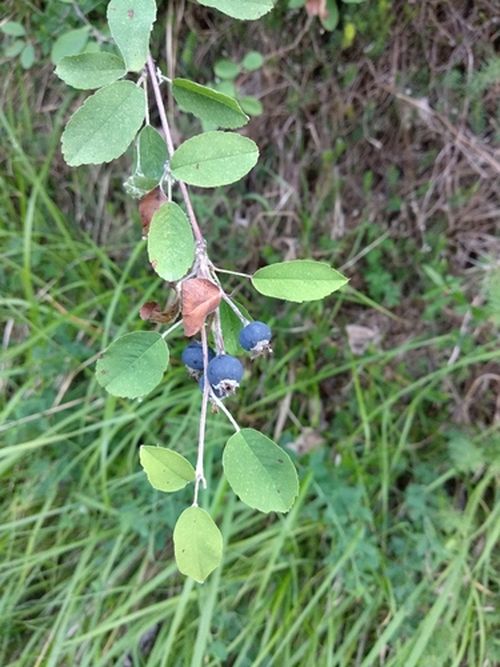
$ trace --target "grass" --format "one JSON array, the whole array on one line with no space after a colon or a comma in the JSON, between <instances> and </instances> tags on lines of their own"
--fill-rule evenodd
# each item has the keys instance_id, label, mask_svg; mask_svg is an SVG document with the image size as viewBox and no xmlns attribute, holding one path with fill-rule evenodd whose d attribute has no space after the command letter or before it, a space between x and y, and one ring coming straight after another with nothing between
<instances>
[{"instance_id":1,"label":"grass","mask_svg":"<svg viewBox=\"0 0 500 667\"><path fill-rule=\"evenodd\" d=\"M136 317L141 303L161 294L161 283L148 271L136 213L120 194L118 176L101 170L65 171L57 152L61 127L72 100L64 97L56 113L33 115L33 89L23 96L7 98L0 114L0 132L7 156L0 177L0 318L2 325L0 424L1 525L0 530L0 666L37 667L129 665L155 667L199 666L444 667L492 667L500 662L498 626L500 504L499 499L500 436L495 411L495 395L487 377L496 374L500 357L496 337L498 314L483 288L492 274L487 261L477 261L472 274L452 272L442 229L425 231L430 253L411 237L395 240L366 216L338 242L332 242L326 220L332 193L325 191L323 200L303 183L304 204L296 213L300 220L299 249L348 268L350 287L323 304L277 305L228 280L251 314L270 321L276 333L275 354L268 362L259 362L230 407L241 424L260 428L296 453L300 437L307 447L294 455L301 481L300 496L288 516L264 516L245 508L230 492L221 474L221 449L231 430L221 414L210 416L207 455L208 491L201 496L225 537L224 563L202 587L178 575L173 560L172 531L176 518L190 500L190 491L169 496L152 491L138 465L139 444L169 444L194 461L200 397L179 363L183 340L176 333L172 340L172 366L164 382L147 400L131 402L108 397L96 384L93 374L94 357L117 335L143 326ZM217 264L242 269L261 256L270 261L284 254L271 235L259 240L262 227L234 228L229 222L250 198L236 189L234 196L196 197L196 205L207 221ZM348 344L344 326L358 322L381 329L383 340L355 357ZM264 165L256 178L280 187L280 176ZM470 286L485 298L471 309ZM288 223L271 218L278 239ZM462 326L470 310L471 326Z\"/></svg>"}]
</instances>

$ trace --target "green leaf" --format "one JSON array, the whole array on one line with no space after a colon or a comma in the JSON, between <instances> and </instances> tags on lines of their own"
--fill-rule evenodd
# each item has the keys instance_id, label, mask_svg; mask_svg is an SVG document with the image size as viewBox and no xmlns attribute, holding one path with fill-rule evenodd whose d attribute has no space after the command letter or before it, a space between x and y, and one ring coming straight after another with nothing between
<instances>
[{"instance_id":1,"label":"green leaf","mask_svg":"<svg viewBox=\"0 0 500 667\"><path fill-rule=\"evenodd\" d=\"M159 132L148 124L139 132L138 141L138 157L137 172L148 179L155 180L157 185L162 180L168 156L167 149L165 141Z\"/></svg>"},{"instance_id":2,"label":"green leaf","mask_svg":"<svg viewBox=\"0 0 500 667\"><path fill-rule=\"evenodd\" d=\"M261 68L264 62L264 58L260 52L254 51L250 51L244 56L242 63L243 68L248 71L253 71L257 70Z\"/></svg>"},{"instance_id":3,"label":"green leaf","mask_svg":"<svg viewBox=\"0 0 500 667\"><path fill-rule=\"evenodd\" d=\"M82 53L90 53L94 54L97 53L101 53L101 49L99 43L95 41L89 41L86 46Z\"/></svg>"},{"instance_id":4,"label":"green leaf","mask_svg":"<svg viewBox=\"0 0 500 667\"><path fill-rule=\"evenodd\" d=\"M134 172L127 179L124 183L124 189L132 198L140 198L155 188L162 182L168 157L167 147L163 138L159 132L147 124L141 131L138 136L136 144L136 157L134 167Z\"/></svg>"},{"instance_id":5,"label":"green leaf","mask_svg":"<svg viewBox=\"0 0 500 667\"><path fill-rule=\"evenodd\" d=\"M126 72L125 66L123 60L119 57L110 53L103 52L99 53L88 53L72 56L67 56L62 59L57 66L55 72L57 76L69 85L77 89L95 89L109 84L123 77Z\"/></svg>"},{"instance_id":6,"label":"green leaf","mask_svg":"<svg viewBox=\"0 0 500 667\"><path fill-rule=\"evenodd\" d=\"M173 93L177 102L182 109L193 114L202 120L211 124L215 127L220 127L232 129L245 125L249 119L235 99L218 91L183 78L176 78L173 82Z\"/></svg>"},{"instance_id":7,"label":"green leaf","mask_svg":"<svg viewBox=\"0 0 500 667\"><path fill-rule=\"evenodd\" d=\"M183 488L195 479L195 471L192 465L185 457L174 451L166 448L151 446L141 446L139 453L140 462L152 487L160 491L167 492L173 492Z\"/></svg>"},{"instance_id":8,"label":"green leaf","mask_svg":"<svg viewBox=\"0 0 500 667\"><path fill-rule=\"evenodd\" d=\"M242 20L254 20L259 18L273 9L273 0L198 0L199 4L216 9L234 18Z\"/></svg>"},{"instance_id":9,"label":"green leaf","mask_svg":"<svg viewBox=\"0 0 500 667\"><path fill-rule=\"evenodd\" d=\"M296 302L311 301L321 299L339 289L347 283L348 279L325 263L311 260L294 260L270 265L258 270L252 277L252 283L256 290L266 296Z\"/></svg>"},{"instance_id":10,"label":"green leaf","mask_svg":"<svg viewBox=\"0 0 500 667\"><path fill-rule=\"evenodd\" d=\"M461 472L476 472L485 462L485 457L483 453L466 434L456 431L449 433L448 451L455 467Z\"/></svg>"},{"instance_id":11,"label":"green leaf","mask_svg":"<svg viewBox=\"0 0 500 667\"><path fill-rule=\"evenodd\" d=\"M221 59L215 63L214 68L214 72L216 76L222 79L232 80L239 74L240 70L240 66L236 63L227 59Z\"/></svg>"},{"instance_id":12,"label":"green leaf","mask_svg":"<svg viewBox=\"0 0 500 667\"><path fill-rule=\"evenodd\" d=\"M135 199L140 199L148 193L155 189L158 185L158 181L135 174L131 174L122 185L129 196Z\"/></svg>"},{"instance_id":13,"label":"green leaf","mask_svg":"<svg viewBox=\"0 0 500 667\"><path fill-rule=\"evenodd\" d=\"M142 69L148 56L150 35L156 16L156 4L154 0L111 0L107 9L107 18L112 37L118 46L129 71L137 72Z\"/></svg>"},{"instance_id":14,"label":"green leaf","mask_svg":"<svg viewBox=\"0 0 500 667\"><path fill-rule=\"evenodd\" d=\"M17 37L25 36L26 32L22 24L14 21L8 21L0 26L0 31L7 35Z\"/></svg>"},{"instance_id":15,"label":"green leaf","mask_svg":"<svg viewBox=\"0 0 500 667\"><path fill-rule=\"evenodd\" d=\"M143 122L145 113L145 97L143 89L128 81L118 81L98 91L88 98L85 102L73 115L67 124L62 136L62 149L66 162L71 166L109 162L123 154L132 141Z\"/></svg>"},{"instance_id":16,"label":"green leaf","mask_svg":"<svg viewBox=\"0 0 500 667\"><path fill-rule=\"evenodd\" d=\"M332 31L336 28L339 21L339 14L336 2L336 0L327 0L326 5L327 15L325 18L321 18L321 22L324 28L329 31Z\"/></svg>"},{"instance_id":17,"label":"green leaf","mask_svg":"<svg viewBox=\"0 0 500 667\"><path fill-rule=\"evenodd\" d=\"M64 57L79 54L84 50L88 40L89 26L84 27L66 32L59 36L52 46L51 55L51 60L54 65L57 65Z\"/></svg>"},{"instance_id":18,"label":"green leaf","mask_svg":"<svg viewBox=\"0 0 500 667\"><path fill-rule=\"evenodd\" d=\"M236 86L235 86L233 81L227 80L223 80L214 84L214 88L218 91L222 93L231 97L235 98L237 94Z\"/></svg>"},{"instance_id":19,"label":"green leaf","mask_svg":"<svg viewBox=\"0 0 500 667\"><path fill-rule=\"evenodd\" d=\"M178 569L183 574L191 577L202 584L212 571L218 567L222 559L223 538L218 528L206 510L194 506L185 510L178 519L173 534L175 557Z\"/></svg>"},{"instance_id":20,"label":"green leaf","mask_svg":"<svg viewBox=\"0 0 500 667\"><path fill-rule=\"evenodd\" d=\"M261 102L256 98L252 96L248 96L240 98L240 103L244 111L251 116L260 116L263 112L263 106Z\"/></svg>"},{"instance_id":21,"label":"green leaf","mask_svg":"<svg viewBox=\"0 0 500 667\"><path fill-rule=\"evenodd\" d=\"M12 58L18 56L22 52L26 45L26 42L23 40L16 40L5 46L3 51L4 55L8 58Z\"/></svg>"},{"instance_id":22,"label":"green leaf","mask_svg":"<svg viewBox=\"0 0 500 667\"><path fill-rule=\"evenodd\" d=\"M253 508L263 512L287 512L291 507L298 492L298 479L296 470L288 454L265 435L253 429L243 429L229 438L223 453L223 465L225 474L231 487L243 502Z\"/></svg>"},{"instance_id":23,"label":"green leaf","mask_svg":"<svg viewBox=\"0 0 500 667\"><path fill-rule=\"evenodd\" d=\"M182 144L174 153L171 163L171 169L174 177L191 185L203 187L215 187L229 184L239 180L249 172L257 162L259 153L257 145L251 140L235 133L216 131L211 131L193 137Z\"/></svg>"},{"instance_id":24,"label":"green leaf","mask_svg":"<svg viewBox=\"0 0 500 667\"><path fill-rule=\"evenodd\" d=\"M195 253L195 245L192 230L186 215L178 205L172 202L166 202L157 210L152 219L148 234L147 245L149 259L154 270L160 277L167 281L176 281L183 277L191 267L194 261Z\"/></svg>"},{"instance_id":25,"label":"green leaf","mask_svg":"<svg viewBox=\"0 0 500 667\"><path fill-rule=\"evenodd\" d=\"M120 337L110 345L97 362L96 367L96 378L99 384L109 393L115 396L133 398L144 396L152 391L160 382L167 367L169 359L168 347L162 337L157 332L133 332Z\"/></svg>"},{"instance_id":26,"label":"green leaf","mask_svg":"<svg viewBox=\"0 0 500 667\"><path fill-rule=\"evenodd\" d=\"M239 343L239 334L244 325L234 311L225 301L221 301L219 308L221 324L223 334L225 349L226 353L235 356L242 353L242 349ZM242 313L250 322L252 319L247 310L239 304L236 304Z\"/></svg>"},{"instance_id":27,"label":"green leaf","mask_svg":"<svg viewBox=\"0 0 500 667\"><path fill-rule=\"evenodd\" d=\"M20 55L20 62L22 67L27 70L31 68L35 61L35 51L34 46L29 42L23 49Z\"/></svg>"}]
</instances>

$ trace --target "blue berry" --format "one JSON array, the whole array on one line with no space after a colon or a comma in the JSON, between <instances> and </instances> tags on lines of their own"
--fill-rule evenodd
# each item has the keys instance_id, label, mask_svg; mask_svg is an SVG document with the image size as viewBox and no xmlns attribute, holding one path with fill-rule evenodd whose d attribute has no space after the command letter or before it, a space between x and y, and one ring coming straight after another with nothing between
<instances>
[{"instance_id":1,"label":"blue berry","mask_svg":"<svg viewBox=\"0 0 500 667\"><path fill-rule=\"evenodd\" d=\"M272 337L272 332L268 325L259 321L253 321L248 324L240 331L239 338L240 345L247 351L257 352L261 352L269 348L269 344Z\"/></svg>"},{"instance_id":2,"label":"blue berry","mask_svg":"<svg viewBox=\"0 0 500 667\"><path fill-rule=\"evenodd\" d=\"M203 370L203 353L202 346L198 341L193 341L186 346L182 353L182 361L189 369L197 371ZM210 348L208 348L208 359L209 361L215 357L214 351Z\"/></svg>"},{"instance_id":3,"label":"blue berry","mask_svg":"<svg viewBox=\"0 0 500 667\"><path fill-rule=\"evenodd\" d=\"M214 389L221 389L224 394L230 393L238 387L244 373L244 369L242 363L236 358L230 355L222 354L213 358L208 365L207 370L208 380Z\"/></svg>"},{"instance_id":4,"label":"blue berry","mask_svg":"<svg viewBox=\"0 0 500 667\"><path fill-rule=\"evenodd\" d=\"M216 388L212 386L212 388L211 386L213 392L217 398L222 399L227 395L222 389L218 388ZM202 375L198 381L199 387L202 393L204 391L205 381L204 375Z\"/></svg>"}]
</instances>

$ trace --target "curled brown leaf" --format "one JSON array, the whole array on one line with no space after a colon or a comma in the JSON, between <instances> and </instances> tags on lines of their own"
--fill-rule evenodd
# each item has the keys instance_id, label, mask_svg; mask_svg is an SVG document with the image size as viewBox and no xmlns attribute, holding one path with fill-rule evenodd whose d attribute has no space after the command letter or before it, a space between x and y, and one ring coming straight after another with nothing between
<instances>
[{"instance_id":1,"label":"curled brown leaf","mask_svg":"<svg viewBox=\"0 0 500 667\"><path fill-rule=\"evenodd\" d=\"M326 0L307 0L306 5L306 9L307 13L311 16L317 16L323 19L328 19L328 13L327 4Z\"/></svg>"},{"instance_id":2,"label":"curled brown leaf","mask_svg":"<svg viewBox=\"0 0 500 667\"><path fill-rule=\"evenodd\" d=\"M147 235L152 218L154 214L163 203L167 201L167 197L161 189L157 187L140 199L138 207L144 236Z\"/></svg>"},{"instance_id":3,"label":"curled brown leaf","mask_svg":"<svg viewBox=\"0 0 500 667\"><path fill-rule=\"evenodd\" d=\"M147 302L142 305L140 309L140 318L145 321L150 321L158 323L169 323L176 319L180 311L180 303L177 301L167 308L163 310L157 302L151 301L153 302Z\"/></svg>"},{"instance_id":4,"label":"curled brown leaf","mask_svg":"<svg viewBox=\"0 0 500 667\"><path fill-rule=\"evenodd\" d=\"M199 278L185 280L182 284L182 311L184 330L186 336L192 336L199 332L205 323L206 317L218 307L221 299L221 294L220 290L214 283L207 279Z\"/></svg>"}]
</instances>

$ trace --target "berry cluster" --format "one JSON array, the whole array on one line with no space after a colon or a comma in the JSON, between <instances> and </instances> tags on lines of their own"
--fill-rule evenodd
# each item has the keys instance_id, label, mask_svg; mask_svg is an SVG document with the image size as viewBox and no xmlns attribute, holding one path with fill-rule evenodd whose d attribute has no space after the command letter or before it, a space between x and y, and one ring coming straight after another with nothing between
<instances>
[{"instance_id":1,"label":"berry cluster","mask_svg":"<svg viewBox=\"0 0 500 667\"><path fill-rule=\"evenodd\" d=\"M209 346L208 351L208 364L206 372L211 391L216 398L223 399L232 394L237 390L243 377L244 371L243 365L239 359L226 353L221 349L217 354ZM247 323L241 330L239 336L239 341L242 348L251 353L252 358L271 351L270 343L272 336L271 330L267 324L259 321ZM182 360L191 376L197 380L203 392L205 384L204 361L203 349L201 343L194 341L187 345L182 354Z\"/></svg>"}]
</instances>

